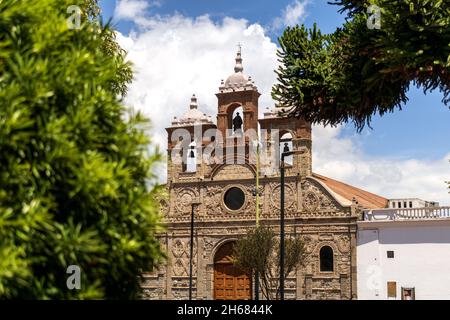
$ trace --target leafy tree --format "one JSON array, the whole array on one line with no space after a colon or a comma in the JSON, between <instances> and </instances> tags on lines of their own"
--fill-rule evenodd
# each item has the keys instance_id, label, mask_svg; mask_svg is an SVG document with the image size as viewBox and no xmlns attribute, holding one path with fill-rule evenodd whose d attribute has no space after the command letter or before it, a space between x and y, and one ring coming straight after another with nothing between
<instances>
[{"instance_id":1,"label":"leafy tree","mask_svg":"<svg viewBox=\"0 0 450 320\"><path fill-rule=\"evenodd\" d=\"M160 188L148 186L154 177L151 173L152 166L161 156L149 152L149 140L143 133L148 121L139 114L128 114L121 99L132 76L130 65L125 62L125 54L114 40L114 32L108 24L104 25L95 19L99 11L94 0L0 0L0 298L61 299L104 298L135 298L139 293L139 274L158 265L163 256L155 234L160 231L160 218L158 208L153 198ZM66 285L68 265L78 265L81 269L81 290L69 290ZM83 10L80 29L69 29L67 7L78 4Z\"/></svg>"},{"instance_id":2,"label":"leafy tree","mask_svg":"<svg viewBox=\"0 0 450 320\"><path fill-rule=\"evenodd\" d=\"M261 290L265 298L269 300L273 300L275 291L275 298L279 298L279 283L278 279L280 272L279 263L280 259L279 240L275 237L275 233L269 227L259 226L248 232L246 236L238 240L234 248L234 264L249 274L253 275L257 272L260 276ZM303 265L305 255L304 242L298 237L287 237L285 240L285 267L284 272L285 278L297 267Z\"/></svg>"},{"instance_id":3,"label":"leafy tree","mask_svg":"<svg viewBox=\"0 0 450 320\"><path fill-rule=\"evenodd\" d=\"M335 0L333 4L341 6L340 13L347 13L346 23L332 34L322 35L316 26L309 30L303 26L288 27L279 39L281 48L278 53L281 65L277 72L279 82L273 87L272 94L282 113L297 117L302 117L313 123L318 123L336 125L340 123L352 121L360 131L366 124L370 125L371 117L376 114L383 115L401 108L408 101L407 94L411 83L423 89L425 93L437 89L444 93L443 103L447 104L450 100L450 0L404 0L400 1L384 0ZM373 12L367 9L374 4L381 8L381 28L369 28L367 23L372 17Z\"/></svg>"}]
</instances>

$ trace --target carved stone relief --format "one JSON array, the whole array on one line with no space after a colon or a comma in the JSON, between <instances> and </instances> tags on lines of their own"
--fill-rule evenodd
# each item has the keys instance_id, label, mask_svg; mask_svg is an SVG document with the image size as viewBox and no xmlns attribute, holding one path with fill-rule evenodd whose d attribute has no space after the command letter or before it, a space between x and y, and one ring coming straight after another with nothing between
<instances>
[{"instance_id":1,"label":"carved stone relief","mask_svg":"<svg viewBox=\"0 0 450 320\"><path fill-rule=\"evenodd\" d=\"M303 198L303 207L309 212L313 212L318 209L319 205L319 199L317 195L313 192L311 191L307 191L309 192L306 192Z\"/></svg>"},{"instance_id":2,"label":"carved stone relief","mask_svg":"<svg viewBox=\"0 0 450 320\"><path fill-rule=\"evenodd\" d=\"M173 270L172 274L174 277L189 276L189 265L190 245L190 241L185 241L178 239L173 242L172 250L173 260L172 268ZM197 260L197 250L196 241L194 241L193 254L193 275L195 275L197 269L196 267L197 263L196 258Z\"/></svg>"},{"instance_id":3,"label":"carved stone relief","mask_svg":"<svg viewBox=\"0 0 450 320\"><path fill-rule=\"evenodd\" d=\"M303 195L303 206L307 214L312 215L323 215L344 216L348 214L345 211L326 191L317 183L310 180L305 180L301 183Z\"/></svg>"},{"instance_id":4,"label":"carved stone relief","mask_svg":"<svg viewBox=\"0 0 450 320\"><path fill-rule=\"evenodd\" d=\"M285 213L292 214L296 212L296 195L295 188L294 184L290 183L285 185ZM271 197L270 198L271 211L278 215L280 208L280 200L281 192L279 183L270 183L269 185Z\"/></svg>"},{"instance_id":5,"label":"carved stone relief","mask_svg":"<svg viewBox=\"0 0 450 320\"><path fill-rule=\"evenodd\" d=\"M164 293L163 288L144 288L142 292L141 298L143 299L152 300L156 300L163 299L163 295Z\"/></svg>"},{"instance_id":6,"label":"carved stone relief","mask_svg":"<svg viewBox=\"0 0 450 320\"><path fill-rule=\"evenodd\" d=\"M189 188L182 188L182 189L178 191L176 195L175 210L177 215L182 215L187 214L191 212L191 205L194 201L197 195L197 194L193 189Z\"/></svg>"},{"instance_id":7,"label":"carved stone relief","mask_svg":"<svg viewBox=\"0 0 450 320\"><path fill-rule=\"evenodd\" d=\"M341 253L348 253L350 250L350 237L347 235L340 235L337 239L337 245Z\"/></svg>"},{"instance_id":8,"label":"carved stone relief","mask_svg":"<svg viewBox=\"0 0 450 320\"><path fill-rule=\"evenodd\" d=\"M221 208L219 205L222 200L221 198L222 196L223 187L219 185L215 185L213 186L207 186L206 188L205 197L204 202L205 200L205 205L206 211L208 215L219 215L223 212L221 212Z\"/></svg>"}]
</instances>

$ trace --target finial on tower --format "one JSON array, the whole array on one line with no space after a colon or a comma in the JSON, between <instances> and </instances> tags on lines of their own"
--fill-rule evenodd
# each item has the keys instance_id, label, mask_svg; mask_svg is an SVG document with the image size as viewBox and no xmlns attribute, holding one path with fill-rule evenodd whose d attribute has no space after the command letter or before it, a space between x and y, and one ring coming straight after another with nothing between
<instances>
[{"instance_id":1,"label":"finial on tower","mask_svg":"<svg viewBox=\"0 0 450 320\"><path fill-rule=\"evenodd\" d=\"M235 61L236 59L236 64L234 70L237 74L237 72L241 72L243 71L242 60L241 53L242 47L240 43L238 43L238 50L237 55Z\"/></svg>"},{"instance_id":2,"label":"finial on tower","mask_svg":"<svg viewBox=\"0 0 450 320\"><path fill-rule=\"evenodd\" d=\"M197 99L194 93L191 98L190 109L197 109L198 105L197 103Z\"/></svg>"}]
</instances>

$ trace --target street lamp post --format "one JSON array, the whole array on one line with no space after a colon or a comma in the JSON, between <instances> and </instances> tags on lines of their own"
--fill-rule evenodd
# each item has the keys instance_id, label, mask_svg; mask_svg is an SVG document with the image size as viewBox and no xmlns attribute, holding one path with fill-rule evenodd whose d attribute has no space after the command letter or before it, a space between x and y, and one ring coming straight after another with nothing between
<instances>
[{"instance_id":1,"label":"street lamp post","mask_svg":"<svg viewBox=\"0 0 450 320\"><path fill-rule=\"evenodd\" d=\"M191 204L191 211L190 232L190 245L189 266L189 300L192 300L192 290L193 284L192 286L193 278L193 252L194 230L194 216L195 206L199 205L200 203L194 199L193 200ZM190 151L188 157L193 159L197 158L194 152L194 146L190 144ZM195 163L195 167L197 165L196 161Z\"/></svg>"},{"instance_id":2,"label":"street lamp post","mask_svg":"<svg viewBox=\"0 0 450 320\"><path fill-rule=\"evenodd\" d=\"M281 155L280 172L280 262L279 260L280 270L279 278L280 284L280 300L284 300L284 271L285 249L285 217L284 208L285 200L284 202L285 194L285 157L296 154L304 153L304 150L296 150L290 151L286 145Z\"/></svg>"},{"instance_id":3,"label":"street lamp post","mask_svg":"<svg viewBox=\"0 0 450 320\"><path fill-rule=\"evenodd\" d=\"M193 251L194 231L194 216L195 206L199 205L199 203L194 201L191 205L191 212L190 233L190 249L189 270L189 300L192 300L192 293L193 267Z\"/></svg>"},{"instance_id":4,"label":"street lamp post","mask_svg":"<svg viewBox=\"0 0 450 320\"><path fill-rule=\"evenodd\" d=\"M279 276L280 286L280 300L284 300L284 243L285 236L284 231L284 194L285 196L284 189L285 167L284 160L286 152L283 152L281 157L280 176L281 174L280 183L280 227L280 272Z\"/></svg>"},{"instance_id":5,"label":"street lamp post","mask_svg":"<svg viewBox=\"0 0 450 320\"><path fill-rule=\"evenodd\" d=\"M193 237L194 227L194 207L195 207L194 203L192 203L191 210L191 214L190 233L190 252L189 271L189 300L192 300L192 277L193 259L193 241L194 235Z\"/></svg>"},{"instance_id":6,"label":"street lamp post","mask_svg":"<svg viewBox=\"0 0 450 320\"><path fill-rule=\"evenodd\" d=\"M260 189L259 185L260 163L260 158L259 160L260 152L260 146L259 137L255 144L256 146L256 181L255 190L254 194L256 198L256 226L258 229L259 225L260 212L259 203ZM257 269L255 272L255 300L258 301L259 299L259 273Z\"/></svg>"}]
</instances>

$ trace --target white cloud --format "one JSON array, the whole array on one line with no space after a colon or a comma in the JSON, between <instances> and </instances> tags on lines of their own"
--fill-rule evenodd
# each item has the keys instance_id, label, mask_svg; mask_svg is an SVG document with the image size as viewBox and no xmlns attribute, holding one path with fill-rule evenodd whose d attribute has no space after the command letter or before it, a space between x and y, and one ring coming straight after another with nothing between
<instances>
[{"instance_id":1,"label":"white cloud","mask_svg":"<svg viewBox=\"0 0 450 320\"><path fill-rule=\"evenodd\" d=\"M309 0L305 0L301 1L299 0L295 0L295 1L287 5L282 12L281 16L274 19L272 23L272 29L276 30L284 27L291 26L302 23L307 16L306 7L309 3Z\"/></svg>"},{"instance_id":2,"label":"white cloud","mask_svg":"<svg viewBox=\"0 0 450 320\"><path fill-rule=\"evenodd\" d=\"M373 157L367 156L353 139L340 137L340 128L322 127L315 127L313 131L313 167L316 172L361 188L388 198L418 197L429 201L439 201L441 205L450 205L450 196L446 187L445 181L450 179L450 151L444 158L437 160L398 159L392 158L387 155L381 155Z\"/></svg>"},{"instance_id":3,"label":"white cloud","mask_svg":"<svg viewBox=\"0 0 450 320\"><path fill-rule=\"evenodd\" d=\"M115 10L115 17L119 19L127 20L142 19L147 9L154 7L159 7L161 2L157 1L135 0L117 0Z\"/></svg>"},{"instance_id":4,"label":"white cloud","mask_svg":"<svg viewBox=\"0 0 450 320\"><path fill-rule=\"evenodd\" d=\"M128 36L118 34L118 40L122 47L128 51L128 57L135 65L135 79L129 90L126 103L144 111L151 118L154 125L154 140L164 145L167 139L164 128L170 124L174 116L179 116L189 109L190 97L195 92L199 103L199 110L215 117L217 110L217 99L214 94L218 91L221 79L225 79L234 72L235 59L238 42L242 44L242 51L244 72L252 76L262 95L260 99L260 108L262 112L264 107L273 105L270 95L271 86L277 78L273 70L277 67L276 46L265 34L263 28L257 24L248 25L248 21L228 18L219 23L214 23L207 15L193 19L179 15L164 17L153 17L140 22L140 32L133 32Z\"/></svg>"},{"instance_id":5,"label":"white cloud","mask_svg":"<svg viewBox=\"0 0 450 320\"><path fill-rule=\"evenodd\" d=\"M151 118L154 127L152 132L153 140L161 146L161 150L165 150L167 138L165 128L169 125L174 116L180 116L188 109L191 95L195 92L199 100L199 110L215 117L217 110L217 99L214 94L218 91L221 79L226 79L233 71L235 55L239 41L243 46L244 72L252 76L262 95L260 99L260 113L267 106L274 106L270 95L271 87L276 80L276 76L273 70L277 68L276 45L267 37L263 28L258 24L249 24L246 20L229 18L225 18L220 22L214 22L206 15L194 19L177 14L164 17L157 16L135 19L139 29L127 35L118 34L118 42L129 52L128 57L134 64L135 76L126 99L127 104L141 110ZM317 172L381 195L388 197L416 197L439 201L443 204L449 204L449 198L444 181L450 179L450 165L446 159L450 158L450 154L444 159L437 161L391 159L384 156L370 157L363 152L361 147L352 139L339 136L340 129L315 127L313 133L313 168ZM161 180L165 180L165 167L160 172Z\"/></svg>"}]
</instances>

